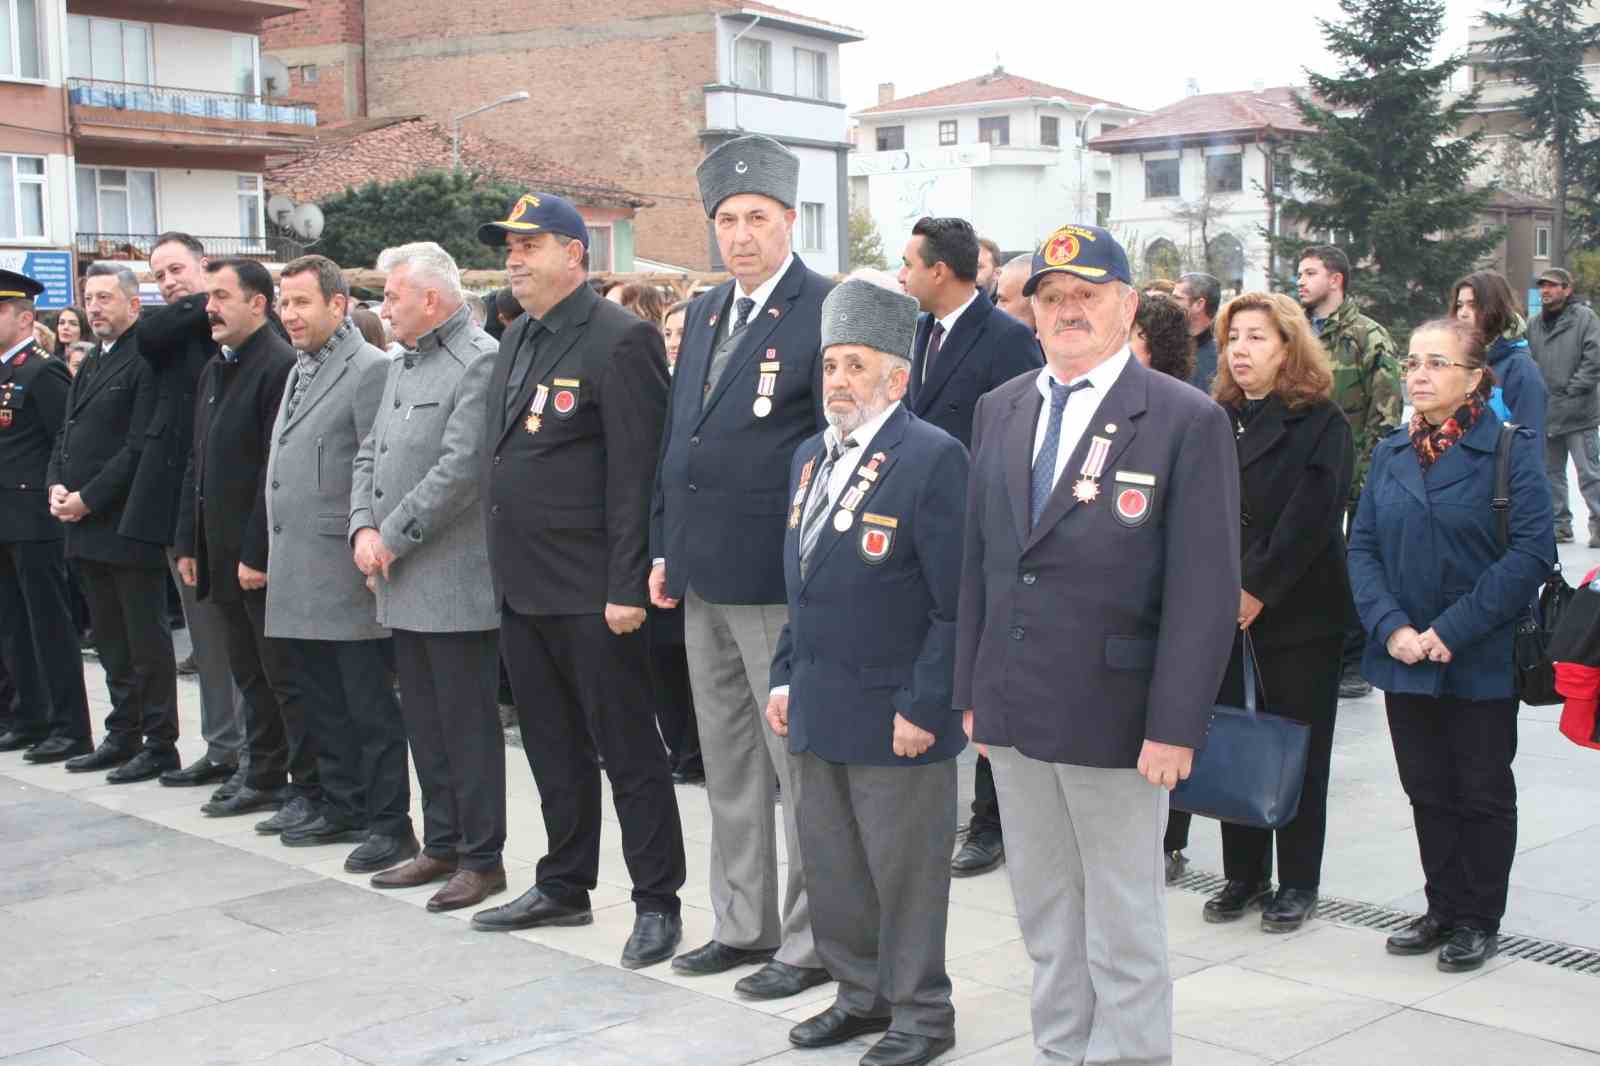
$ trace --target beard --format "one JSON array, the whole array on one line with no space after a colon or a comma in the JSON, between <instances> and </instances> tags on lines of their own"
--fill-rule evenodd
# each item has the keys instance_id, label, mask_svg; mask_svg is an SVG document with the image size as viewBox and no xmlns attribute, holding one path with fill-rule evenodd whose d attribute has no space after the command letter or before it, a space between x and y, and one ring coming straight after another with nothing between
<instances>
[{"instance_id":1,"label":"beard","mask_svg":"<svg viewBox=\"0 0 1600 1066\"><path fill-rule=\"evenodd\" d=\"M888 378L887 373L876 385L870 398L865 403L857 402L848 411L837 412L830 406L825 409L825 418L842 439L880 415L892 404L887 392Z\"/></svg>"}]
</instances>

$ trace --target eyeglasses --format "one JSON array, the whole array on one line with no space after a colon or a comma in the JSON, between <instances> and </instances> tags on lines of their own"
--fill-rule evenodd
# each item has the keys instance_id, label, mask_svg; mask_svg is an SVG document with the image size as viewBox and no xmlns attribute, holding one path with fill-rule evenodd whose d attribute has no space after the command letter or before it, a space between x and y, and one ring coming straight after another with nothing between
<instances>
[{"instance_id":1,"label":"eyeglasses","mask_svg":"<svg viewBox=\"0 0 1600 1066\"><path fill-rule=\"evenodd\" d=\"M1399 361L1398 365L1403 375L1409 376L1425 368L1431 373L1441 373L1452 367L1458 367L1471 370L1478 368L1469 364L1458 363L1438 356L1424 360L1414 357L1408 357Z\"/></svg>"}]
</instances>

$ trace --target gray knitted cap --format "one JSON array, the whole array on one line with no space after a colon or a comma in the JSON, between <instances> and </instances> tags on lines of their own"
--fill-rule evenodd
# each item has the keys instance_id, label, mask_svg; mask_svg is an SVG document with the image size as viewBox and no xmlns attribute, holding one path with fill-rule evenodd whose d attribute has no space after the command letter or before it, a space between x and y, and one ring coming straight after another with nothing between
<instances>
[{"instance_id":1,"label":"gray knitted cap","mask_svg":"<svg viewBox=\"0 0 1600 1066\"><path fill-rule=\"evenodd\" d=\"M697 178L707 216L713 216L721 202L734 195L752 193L767 196L792 209L797 205L799 157L772 138L759 135L749 135L726 142L707 155L697 167Z\"/></svg>"},{"instance_id":2,"label":"gray knitted cap","mask_svg":"<svg viewBox=\"0 0 1600 1066\"><path fill-rule=\"evenodd\" d=\"M839 344L859 345L909 359L916 332L919 309L918 301L907 295L889 290L863 279L851 278L833 288L823 302L821 332L823 350Z\"/></svg>"}]
</instances>

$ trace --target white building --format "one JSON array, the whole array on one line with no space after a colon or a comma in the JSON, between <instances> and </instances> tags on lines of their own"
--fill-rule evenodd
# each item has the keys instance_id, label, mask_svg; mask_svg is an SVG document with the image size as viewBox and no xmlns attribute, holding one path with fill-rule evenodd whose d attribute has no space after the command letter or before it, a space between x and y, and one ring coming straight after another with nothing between
<instances>
[{"instance_id":1,"label":"white building","mask_svg":"<svg viewBox=\"0 0 1600 1066\"><path fill-rule=\"evenodd\" d=\"M989 74L897 100L891 83L879 87L880 104L857 113L856 151L850 157L851 204L869 210L891 260L899 255L916 220L925 215L962 217L1008 252L1031 251L1052 228L1070 220L1092 221L1109 217L1116 210L1110 157L1085 148L1085 141L1115 130L1145 113L1137 109L1011 74L998 67Z\"/></svg>"},{"instance_id":2,"label":"white building","mask_svg":"<svg viewBox=\"0 0 1600 1066\"><path fill-rule=\"evenodd\" d=\"M1246 92L1195 94L1091 141L1090 148L1112 159L1110 224L1127 248L1138 278L1173 277L1183 269L1203 270L1207 259L1202 238L1212 246L1210 261L1226 292L1268 288L1269 253L1264 229L1282 232L1282 222L1263 191L1275 180L1281 184L1289 175L1272 173L1272 149L1312 132L1301 120L1287 86Z\"/></svg>"}]
</instances>

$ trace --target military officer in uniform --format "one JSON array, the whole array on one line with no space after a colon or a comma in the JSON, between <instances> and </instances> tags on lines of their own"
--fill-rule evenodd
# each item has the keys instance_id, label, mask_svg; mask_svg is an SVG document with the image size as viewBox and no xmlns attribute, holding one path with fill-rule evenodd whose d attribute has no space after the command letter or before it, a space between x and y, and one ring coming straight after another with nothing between
<instances>
[{"instance_id":1,"label":"military officer in uniform","mask_svg":"<svg viewBox=\"0 0 1600 1066\"><path fill-rule=\"evenodd\" d=\"M792 995L827 980L813 944L792 803L782 809L788 860L787 881L780 883L773 811L775 779L789 796L794 786L788 752L762 721L772 657L786 615L781 553L788 505L785 471L797 445L821 429L819 354L821 303L832 285L792 254L799 158L769 137L745 136L724 143L703 159L696 176L722 259L734 277L689 305L669 402L651 524L651 599L660 608L685 604L685 639L712 816L711 895L715 919L712 941L673 960L674 970L691 975L720 973L755 961L768 964L735 985L739 994L762 999Z\"/></svg>"},{"instance_id":2,"label":"military officer in uniform","mask_svg":"<svg viewBox=\"0 0 1600 1066\"><path fill-rule=\"evenodd\" d=\"M767 718L774 733L788 738L797 789L786 801L796 809L817 952L840 986L834 1004L791 1030L797 1047L826 1047L870 1032L888 1031L861 1061L866 1066L909 1066L929 1062L954 1045L954 1013L944 959L957 786L955 757L967 742L950 697L969 457L957 439L902 408L912 367L906 355L917 327L917 300L856 278L832 290L822 306L823 382L829 430L799 446L791 464L789 517L783 555L789 612L772 665Z\"/></svg>"},{"instance_id":3,"label":"military officer in uniform","mask_svg":"<svg viewBox=\"0 0 1600 1066\"><path fill-rule=\"evenodd\" d=\"M1047 365L1038 373L1017 378L980 398L974 425L955 666L954 706L965 711L972 739L987 745L1006 825L1007 859L1022 934L1034 967L1032 1021L1039 1062L1107 1062L1169 1066L1172 1060L1172 987L1168 969L1162 839L1170 791L1191 769L1193 752L1202 743L1236 629L1240 591L1238 462L1226 413L1198 390L1140 365L1127 348L1138 302L1124 249L1102 228L1067 224L1040 245L1027 284Z\"/></svg>"},{"instance_id":4,"label":"military officer in uniform","mask_svg":"<svg viewBox=\"0 0 1600 1066\"><path fill-rule=\"evenodd\" d=\"M89 752L91 731L81 659L70 611L62 551L62 525L49 513L46 473L55 438L62 426L71 379L63 362L51 358L33 342L34 302L45 287L26 275L0 269L0 655L18 691L17 717L0 736L0 752L28 748L23 758L31 762L53 762Z\"/></svg>"},{"instance_id":5,"label":"military officer in uniform","mask_svg":"<svg viewBox=\"0 0 1600 1066\"><path fill-rule=\"evenodd\" d=\"M514 902L475 915L474 927L491 931L591 921L589 894L597 885L601 826L600 757L611 784L637 916L620 961L630 970L667 960L682 939L678 891L686 878L682 834L666 753L652 713L654 690L646 633L649 506L669 384L660 330L602 298L586 283L589 232L577 209L557 195L523 195L506 219L482 226L479 239L505 248L508 281L526 313L507 329L490 383L483 466L490 566L501 608L501 648L516 699L527 756L539 790L548 843L534 887Z\"/></svg>"}]
</instances>

